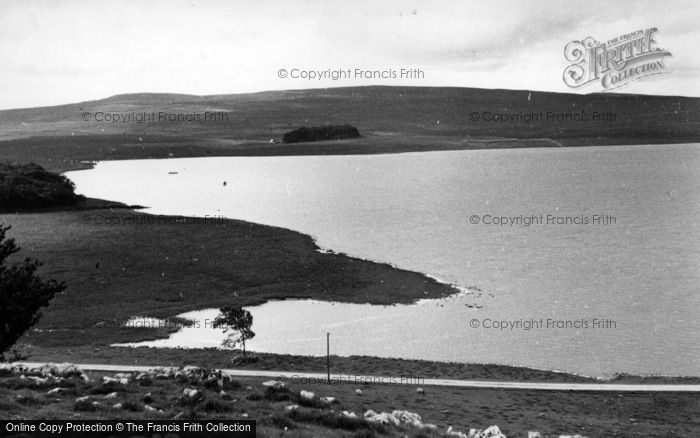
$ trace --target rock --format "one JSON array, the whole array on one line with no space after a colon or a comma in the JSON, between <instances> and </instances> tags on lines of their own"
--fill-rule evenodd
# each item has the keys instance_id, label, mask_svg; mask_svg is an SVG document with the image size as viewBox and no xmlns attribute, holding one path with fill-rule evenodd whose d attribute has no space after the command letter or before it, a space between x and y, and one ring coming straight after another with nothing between
<instances>
[{"instance_id":1,"label":"rock","mask_svg":"<svg viewBox=\"0 0 700 438\"><path fill-rule=\"evenodd\" d=\"M302 390L300 393L300 396L305 399L310 400L314 399L315 395L313 392L309 391Z\"/></svg>"},{"instance_id":2,"label":"rock","mask_svg":"<svg viewBox=\"0 0 700 438\"><path fill-rule=\"evenodd\" d=\"M128 378L114 378L107 376L103 376L101 381L105 384L113 382L119 383L123 385L127 385L129 382Z\"/></svg>"},{"instance_id":3,"label":"rock","mask_svg":"<svg viewBox=\"0 0 700 438\"><path fill-rule=\"evenodd\" d=\"M452 426L449 426L446 432L446 435L450 437L463 438L469 438L467 434L463 433L464 432L455 431Z\"/></svg>"},{"instance_id":4,"label":"rock","mask_svg":"<svg viewBox=\"0 0 700 438\"><path fill-rule=\"evenodd\" d=\"M80 376L80 377L84 382L88 383L90 382L90 378L85 373L81 373Z\"/></svg>"},{"instance_id":5,"label":"rock","mask_svg":"<svg viewBox=\"0 0 700 438\"><path fill-rule=\"evenodd\" d=\"M418 425L422 424L421 418L419 414L403 410L396 410L392 412L392 416L399 420L399 421L403 423L410 424L418 426Z\"/></svg>"},{"instance_id":6,"label":"rock","mask_svg":"<svg viewBox=\"0 0 700 438\"><path fill-rule=\"evenodd\" d=\"M537 431L528 431L528 438L542 438L541 434Z\"/></svg>"},{"instance_id":7,"label":"rock","mask_svg":"<svg viewBox=\"0 0 700 438\"><path fill-rule=\"evenodd\" d=\"M293 405L289 405L284 408L286 412L290 412L295 410L300 406L295 404Z\"/></svg>"},{"instance_id":8,"label":"rock","mask_svg":"<svg viewBox=\"0 0 700 438\"><path fill-rule=\"evenodd\" d=\"M206 369L200 367L194 366L186 366L181 369L183 375L189 379L197 380L201 380L207 377L208 373Z\"/></svg>"},{"instance_id":9,"label":"rock","mask_svg":"<svg viewBox=\"0 0 700 438\"><path fill-rule=\"evenodd\" d=\"M93 401L92 403L92 407L93 406L97 408L99 408L101 405L101 403L97 401Z\"/></svg>"},{"instance_id":10,"label":"rock","mask_svg":"<svg viewBox=\"0 0 700 438\"><path fill-rule=\"evenodd\" d=\"M359 396L362 395L362 390L358 388L358 389L355 390L355 394Z\"/></svg>"},{"instance_id":11,"label":"rock","mask_svg":"<svg viewBox=\"0 0 700 438\"><path fill-rule=\"evenodd\" d=\"M373 410L369 410L365 412L364 417L366 421L371 422L398 426L401 422L391 414L387 413L377 413Z\"/></svg>"},{"instance_id":12,"label":"rock","mask_svg":"<svg viewBox=\"0 0 700 438\"><path fill-rule=\"evenodd\" d=\"M76 402L85 402L89 400L90 396L84 396L76 399Z\"/></svg>"},{"instance_id":13,"label":"rock","mask_svg":"<svg viewBox=\"0 0 700 438\"><path fill-rule=\"evenodd\" d=\"M341 415L350 418L358 418L358 416L354 413L356 412L350 412L346 410L345 410L341 412Z\"/></svg>"},{"instance_id":14,"label":"rock","mask_svg":"<svg viewBox=\"0 0 700 438\"><path fill-rule=\"evenodd\" d=\"M24 377L34 383L34 384L39 385L46 383L49 379L47 378L35 376Z\"/></svg>"},{"instance_id":15,"label":"rock","mask_svg":"<svg viewBox=\"0 0 700 438\"><path fill-rule=\"evenodd\" d=\"M153 402L153 398L151 392L149 392L143 395L142 400L144 403L149 403Z\"/></svg>"},{"instance_id":16,"label":"rock","mask_svg":"<svg viewBox=\"0 0 700 438\"><path fill-rule=\"evenodd\" d=\"M182 412L180 412L173 417L174 420L177 420L183 417L184 416L184 412L180 411Z\"/></svg>"},{"instance_id":17,"label":"rock","mask_svg":"<svg viewBox=\"0 0 700 438\"><path fill-rule=\"evenodd\" d=\"M419 394L424 394L424 392L425 392L423 388L420 387L416 389L416 392Z\"/></svg>"},{"instance_id":18,"label":"rock","mask_svg":"<svg viewBox=\"0 0 700 438\"><path fill-rule=\"evenodd\" d=\"M199 396L200 392L196 389L185 388L183 391L183 396L189 399L193 399Z\"/></svg>"},{"instance_id":19,"label":"rock","mask_svg":"<svg viewBox=\"0 0 700 438\"><path fill-rule=\"evenodd\" d=\"M498 426L493 425L483 430L470 429L469 433L468 438L506 438L506 436L502 434Z\"/></svg>"},{"instance_id":20,"label":"rock","mask_svg":"<svg viewBox=\"0 0 700 438\"><path fill-rule=\"evenodd\" d=\"M283 382L282 382L275 380L270 380L262 383L263 386L267 387L271 387L275 389L278 389L283 388L287 385Z\"/></svg>"},{"instance_id":21,"label":"rock","mask_svg":"<svg viewBox=\"0 0 700 438\"><path fill-rule=\"evenodd\" d=\"M117 403L112 406L115 409L121 409L122 407L122 403Z\"/></svg>"},{"instance_id":22,"label":"rock","mask_svg":"<svg viewBox=\"0 0 700 438\"><path fill-rule=\"evenodd\" d=\"M118 380L125 379L130 380L132 376L130 373L118 373L114 375L115 380L116 379L120 379Z\"/></svg>"},{"instance_id":23,"label":"rock","mask_svg":"<svg viewBox=\"0 0 700 438\"><path fill-rule=\"evenodd\" d=\"M105 399L116 399L118 397L118 393L116 392L112 392L110 393L105 395L104 398Z\"/></svg>"},{"instance_id":24,"label":"rock","mask_svg":"<svg viewBox=\"0 0 700 438\"><path fill-rule=\"evenodd\" d=\"M62 388L58 387L52 389L47 392L47 395L53 395L58 394L61 392L67 391L67 389L66 388Z\"/></svg>"},{"instance_id":25,"label":"rock","mask_svg":"<svg viewBox=\"0 0 700 438\"><path fill-rule=\"evenodd\" d=\"M145 405L144 406L144 410L153 412L157 412L159 410L147 404Z\"/></svg>"},{"instance_id":26,"label":"rock","mask_svg":"<svg viewBox=\"0 0 700 438\"><path fill-rule=\"evenodd\" d=\"M77 376L81 376L82 372L75 364L67 363L62 363L53 366L53 374L57 376L64 377Z\"/></svg>"},{"instance_id":27,"label":"rock","mask_svg":"<svg viewBox=\"0 0 700 438\"><path fill-rule=\"evenodd\" d=\"M338 403L338 400L334 397L327 397L329 396L321 398L321 400L330 404L337 403Z\"/></svg>"}]
</instances>

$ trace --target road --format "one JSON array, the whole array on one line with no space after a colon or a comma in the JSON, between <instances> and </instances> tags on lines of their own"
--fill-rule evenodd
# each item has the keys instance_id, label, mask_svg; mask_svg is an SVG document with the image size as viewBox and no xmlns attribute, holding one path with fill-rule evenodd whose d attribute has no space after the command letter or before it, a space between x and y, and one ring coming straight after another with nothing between
<instances>
[{"instance_id":1,"label":"road","mask_svg":"<svg viewBox=\"0 0 700 438\"><path fill-rule=\"evenodd\" d=\"M592 392L683 392L700 393L700 385L694 384L626 384L604 383L561 383L506 381L460 380L450 379L421 379L417 381L413 380L410 384L417 386L438 386L472 388L523 390L561 391ZM221 371L231 376L246 377L260 377L302 383L310 380L321 383L327 381L327 374L303 372L235 369L222 369ZM144 372L157 368L171 368L165 367L138 365L84 364L74 364L84 371L121 372ZM360 385L365 381L380 383L387 383L387 376L353 375L345 375L341 376L332 374L330 378L337 382L341 379L345 384L353 381ZM15 364L25 366L30 368L43 366L44 362L15 362Z\"/></svg>"}]
</instances>

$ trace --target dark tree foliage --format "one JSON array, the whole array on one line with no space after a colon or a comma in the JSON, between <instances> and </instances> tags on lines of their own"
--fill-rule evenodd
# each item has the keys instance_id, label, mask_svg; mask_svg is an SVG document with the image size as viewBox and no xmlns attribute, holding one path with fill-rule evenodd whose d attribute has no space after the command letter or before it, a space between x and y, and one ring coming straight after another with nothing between
<instances>
[{"instance_id":1,"label":"dark tree foliage","mask_svg":"<svg viewBox=\"0 0 700 438\"><path fill-rule=\"evenodd\" d=\"M53 280L43 281L34 273L40 265L38 261L27 258L21 263L8 266L6 263L9 256L19 251L13 239L6 239L6 232L11 228L0 225L0 357L33 325L38 321L41 316L40 308L47 306L55 294L64 291L66 287L64 283Z\"/></svg>"},{"instance_id":2,"label":"dark tree foliage","mask_svg":"<svg viewBox=\"0 0 700 438\"><path fill-rule=\"evenodd\" d=\"M350 125L337 125L335 126L304 127L288 132L283 135L283 142L285 143L308 142L326 140L334 140L360 137L359 129Z\"/></svg>"},{"instance_id":3,"label":"dark tree foliage","mask_svg":"<svg viewBox=\"0 0 700 438\"><path fill-rule=\"evenodd\" d=\"M82 197L74 193L74 184L66 177L48 171L34 163L23 164L0 163L0 210L26 210L75 205Z\"/></svg>"},{"instance_id":4,"label":"dark tree foliage","mask_svg":"<svg viewBox=\"0 0 700 438\"><path fill-rule=\"evenodd\" d=\"M244 357L246 354L245 345L245 341L252 338L256 335L251 329L253 321L253 318L250 312L241 307L229 306L225 306L220 309L220 315L216 317L213 323L213 327L224 327L226 331L232 330L238 333L240 343L241 341ZM230 346L230 340L224 340L225 345Z\"/></svg>"}]
</instances>

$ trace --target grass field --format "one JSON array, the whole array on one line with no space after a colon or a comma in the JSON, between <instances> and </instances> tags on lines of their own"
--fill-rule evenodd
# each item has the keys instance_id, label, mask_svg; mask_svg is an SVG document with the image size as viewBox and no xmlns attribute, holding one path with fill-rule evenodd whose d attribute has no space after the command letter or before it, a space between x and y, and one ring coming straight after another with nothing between
<instances>
[{"instance_id":1,"label":"grass field","mask_svg":"<svg viewBox=\"0 0 700 438\"><path fill-rule=\"evenodd\" d=\"M458 149L698 142L700 138L700 98L606 94L582 95L525 91L427 87L353 87L212 96L194 96L170 94L137 94L116 96L102 100L51 107L0 111L0 156L7 160L23 162L34 161L51 170L65 170L89 166L84 161L143 158L260 155L359 154ZM361 139L297 144L270 144L269 139L281 140L284 133L303 126L337 125L347 123L356 126L362 135ZM208 112L226 114L225 121L169 121L167 115L204 114ZM128 120L115 123L94 120L96 114L120 114ZM495 113L515 117L504 123L490 121ZM135 122L137 114L156 115L153 121ZM526 119L523 114L541 115L538 120ZM593 114L607 114L615 117L597 118ZM579 116L579 122L566 115Z\"/></svg>"},{"instance_id":2,"label":"grass field","mask_svg":"<svg viewBox=\"0 0 700 438\"><path fill-rule=\"evenodd\" d=\"M91 381L87 383L78 378L70 378L60 384L40 384L13 376L0 377L0 406L6 418L37 419L159 419L175 418L192 419L233 419L248 418L257 420L258 436L300 436L329 437L342 436L433 437L442 436L449 426L465 432L472 428L483 429L495 423L509 437L525 437L528 431L538 431L545 437L576 433L591 437L691 437L700 432L700 423L696 414L700 401L696 396L685 394L609 393L572 395L566 392L511 391L503 390L451 388L422 386L424 393L418 393L416 385L367 384L363 385L345 384L338 385L289 383L286 389L279 391L264 390L262 378L241 378L224 386L225 394L220 394L220 388L181 379L132 380L126 385L100 382L104 373L88 373ZM370 424L362 420L349 421L339 414L345 410L361 415L369 409L379 412L406 410L420 414L423 422L437 425L437 431L420 430L412 426L386 426ZM183 388L198 389L202 395L195 400L182 400ZM299 397L301 389L315 393L315 400L305 400ZM331 404L320 401L319 397L335 397L337 401ZM55 387L66 388L60 394L46 394ZM300 406L293 413L284 409L295 404ZM85 401L75 401L80 396L89 396ZM106 395L114 392L114 398L105 399Z\"/></svg>"}]
</instances>

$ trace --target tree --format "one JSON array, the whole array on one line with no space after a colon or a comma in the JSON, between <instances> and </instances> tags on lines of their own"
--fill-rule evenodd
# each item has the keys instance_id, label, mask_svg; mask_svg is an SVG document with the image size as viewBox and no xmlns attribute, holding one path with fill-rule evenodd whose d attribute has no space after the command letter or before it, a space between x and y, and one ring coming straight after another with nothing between
<instances>
[{"instance_id":1,"label":"tree","mask_svg":"<svg viewBox=\"0 0 700 438\"><path fill-rule=\"evenodd\" d=\"M42 315L40 309L47 306L55 294L65 290L65 283L52 280L44 281L34 273L42 263L38 261L27 258L21 263L10 266L6 264L8 257L21 249L16 246L14 239L6 239L6 233L11 228L0 224L0 357L33 325L39 320Z\"/></svg>"},{"instance_id":2,"label":"tree","mask_svg":"<svg viewBox=\"0 0 700 438\"><path fill-rule=\"evenodd\" d=\"M251 330L253 318L250 312L241 307L231 306L225 306L220 309L221 313L214 319L213 327L224 327L224 332L228 334L227 338L222 342L223 347L234 348L240 342L242 346L244 358L246 354L245 345L245 341L254 337L255 333Z\"/></svg>"}]
</instances>

